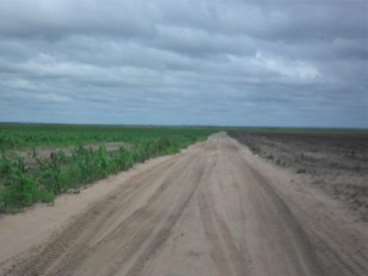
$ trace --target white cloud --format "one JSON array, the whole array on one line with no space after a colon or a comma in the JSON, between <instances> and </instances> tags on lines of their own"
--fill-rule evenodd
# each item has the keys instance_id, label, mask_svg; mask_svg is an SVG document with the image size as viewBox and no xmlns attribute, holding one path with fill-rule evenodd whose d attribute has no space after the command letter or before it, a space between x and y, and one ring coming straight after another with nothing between
<instances>
[{"instance_id":1,"label":"white cloud","mask_svg":"<svg viewBox=\"0 0 368 276\"><path fill-rule=\"evenodd\" d=\"M292 82L293 80L300 81L312 81L322 77L317 68L306 62L300 61L298 60L294 61L279 57L273 57L265 55L262 52L258 51L255 57L251 61L252 64L279 74L283 76L291 79Z\"/></svg>"},{"instance_id":2,"label":"white cloud","mask_svg":"<svg viewBox=\"0 0 368 276\"><path fill-rule=\"evenodd\" d=\"M45 94L33 94L32 93L31 98L44 102L49 103L67 103L73 100L69 97L52 93L47 93Z\"/></svg>"}]
</instances>

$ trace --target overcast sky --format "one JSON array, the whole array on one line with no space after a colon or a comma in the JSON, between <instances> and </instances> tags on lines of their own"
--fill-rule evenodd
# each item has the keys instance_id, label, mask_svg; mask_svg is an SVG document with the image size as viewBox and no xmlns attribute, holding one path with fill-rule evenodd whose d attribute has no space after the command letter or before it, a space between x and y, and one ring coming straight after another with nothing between
<instances>
[{"instance_id":1,"label":"overcast sky","mask_svg":"<svg viewBox=\"0 0 368 276\"><path fill-rule=\"evenodd\" d=\"M368 127L368 1L361 0L151 0L0 0L0 121L84 123L201 124L211 125Z\"/></svg>"}]
</instances>

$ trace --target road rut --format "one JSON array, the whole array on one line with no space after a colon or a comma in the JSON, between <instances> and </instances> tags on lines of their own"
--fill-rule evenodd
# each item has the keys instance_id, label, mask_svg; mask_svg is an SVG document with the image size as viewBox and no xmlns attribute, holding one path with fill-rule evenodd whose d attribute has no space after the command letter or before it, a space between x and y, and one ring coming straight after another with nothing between
<instances>
[{"instance_id":1,"label":"road rut","mask_svg":"<svg viewBox=\"0 0 368 276\"><path fill-rule=\"evenodd\" d=\"M286 194L259 171L249 151L225 134L217 134L210 137L208 141L193 146L184 153L176 155L141 173L130 178L112 193L92 205L41 245L15 260L3 275L161 275L165 276L210 275L228 276L250 275L261 276L265 275L282 276L294 275L305 276L333 275L323 259L323 253L319 252L314 243L314 229L308 230L308 221L297 216L300 212L291 211ZM352 263L346 273L342 270L342 275L367 275L367 262L361 261L357 267ZM349 273L356 270L357 274Z\"/></svg>"}]
</instances>

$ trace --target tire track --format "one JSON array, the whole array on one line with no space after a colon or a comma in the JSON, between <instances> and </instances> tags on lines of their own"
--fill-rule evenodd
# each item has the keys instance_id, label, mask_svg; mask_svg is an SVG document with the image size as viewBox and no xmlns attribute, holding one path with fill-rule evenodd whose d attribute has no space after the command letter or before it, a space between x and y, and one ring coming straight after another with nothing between
<instances>
[{"instance_id":1,"label":"tire track","mask_svg":"<svg viewBox=\"0 0 368 276\"><path fill-rule=\"evenodd\" d=\"M364 253L348 257L350 249L339 253L337 249L343 246L345 241L336 239L338 234L333 233L328 237L332 230L326 228L327 224L305 223L306 218L311 221L313 216L294 212L298 203L285 197L269 178L256 166L255 161L251 155L245 155L242 146L224 134L210 136L209 140L144 172L132 177L116 191L93 205L86 211L76 217L40 249L25 255L25 259L15 262L15 267L9 271L8 275L76 275L80 276L91 275L112 276L116 275L135 276L143 275L152 276L192 276L196 275L221 276L313 276L332 275L326 265L337 265L344 268L343 275L365 275L367 263ZM320 247L315 244L316 240Z\"/></svg>"},{"instance_id":2,"label":"tire track","mask_svg":"<svg viewBox=\"0 0 368 276\"><path fill-rule=\"evenodd\" d=\"M6 274L13 275L40 275L51 272L61 259L65 259L63 267L74 267L84 259L88 254L87 252L91 250L87 245L90 239L104 227L114 214L125 208L134 201L135 197L151 186L154 178L160 181L167 175L162 176L162 170L173 176L176 172L173 173L171 169L176 166L181 168L183 162L187 163L188 158L193 158L191 154L179 157L175 157L160 164L143 173L132 178L128 185L124 186L115 193L107 198L97 203L84 213L75 218L72 223L48 242L42 249L38 249L37 252L31 252L32 256L28 256L27 260L21 260ZM86 246L80 246L81 244Z\"/></svg>"}]
</instances>

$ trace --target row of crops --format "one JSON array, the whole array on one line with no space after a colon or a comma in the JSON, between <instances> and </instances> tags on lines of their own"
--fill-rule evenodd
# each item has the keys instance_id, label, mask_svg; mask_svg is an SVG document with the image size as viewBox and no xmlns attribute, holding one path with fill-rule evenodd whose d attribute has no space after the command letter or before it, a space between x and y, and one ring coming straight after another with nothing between
<instances>
[{"instance_id":1,"label":"row of crops","mask_svg":"<svg viewBox=\"0 0 368 276\"><path fill-rule=\"evenodd\" d=\"M0 124L0 150L16 149L20 149L36 147L61 146L73 146L82 144L86 144L102 142L122 142L135 143L139 141L150 140L161 137L176 137L205 136L214 131L213 129L203 128L145 127L132 127L81 125L57 125L35 124Z\"/></svg>"},{"instance_id":2,"label":"row of crops","mask_svg":"<svg viewBox=\"0 0 368 276\"><path fill-rule=\"evenodd\" d=\"M127 170L135 164L157 156L175 153L193 143L207 138L214 130L201 128L132 128L89 126L25 125L0 125L0 213L13 212L38 202L52 202L57 195L66 192L123 170ZM57 151L52 152L49 158L41 158L34 153L31 161L16 153L26 150L52 146L57 147ZM110 151L104 146L103 142L120 142L129 143L129 147L122 146L118 150ZM96 150L85 146L98 141L99 146ZM67 153L63 150L61 146L73 146Z\"/></svg>"}]
</instances>

